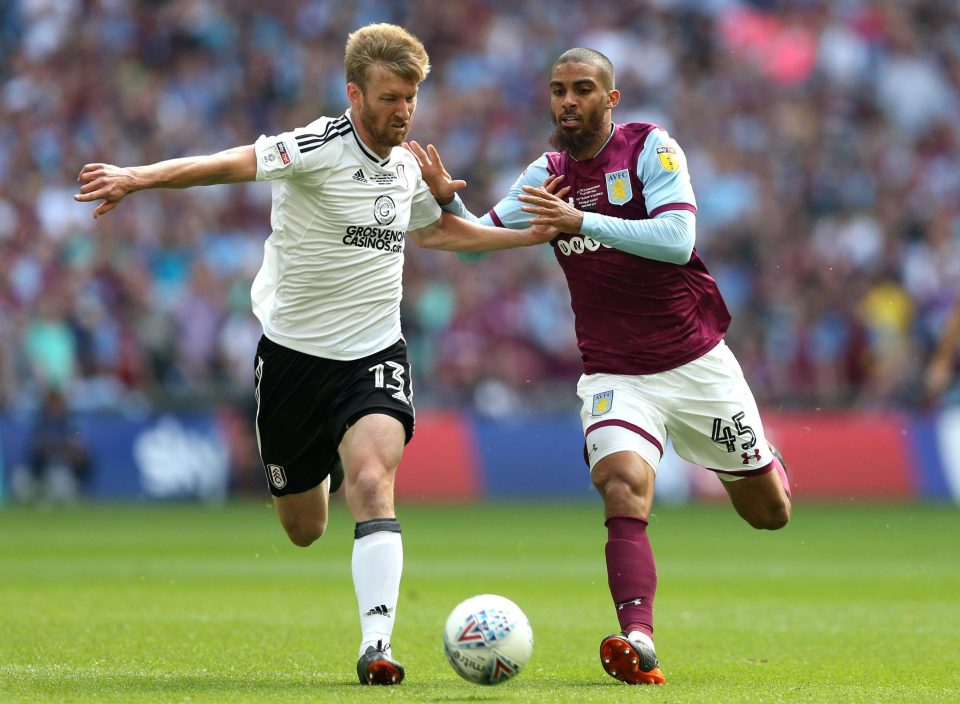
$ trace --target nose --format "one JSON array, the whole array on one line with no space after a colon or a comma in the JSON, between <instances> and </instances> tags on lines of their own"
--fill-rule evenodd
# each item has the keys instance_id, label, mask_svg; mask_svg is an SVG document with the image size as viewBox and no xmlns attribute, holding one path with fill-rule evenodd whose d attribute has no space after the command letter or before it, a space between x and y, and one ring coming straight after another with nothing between
<instances>
[{"instance_id":1,"label":"nose","mask_svg":"<svg viewBox=\"0 0 960 704\"><path fill-rule=\"evenodd\" d=\"M397 116L406 119L411 115L412 111L412 105L406 101L400 100L402 101L398 101L398 107L395 113Z\"/></svg>"}]
</instances>

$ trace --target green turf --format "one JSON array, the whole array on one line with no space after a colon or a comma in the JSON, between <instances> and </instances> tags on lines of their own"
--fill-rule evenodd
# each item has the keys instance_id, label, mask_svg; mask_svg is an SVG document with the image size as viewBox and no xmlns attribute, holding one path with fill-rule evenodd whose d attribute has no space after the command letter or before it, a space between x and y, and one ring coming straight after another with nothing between
<instances>
[{"instance_id":1,"label":"green turf","mask_svg":"<svg viewBox=\"0 0 960 704\"><path fill-rule=\"evenodd\" d=\"M0 702L498 702L842 702L960 702L960 511L951 507L846 506L796 507L792 525L776 534L752 531L725 506L658 509L650 529L658 559L657 646L669 682L664 688L629 687L610 679L599 667L596 652L600 638L617 628L607 591L603 559L604 532L596 503L539 506L512 504L401 508L406 560L395 647L409 674L400 688L361 688L354 679L358 623L349 567L353 523L341 506L335 506L328 535L308 550L287 544L270 506L260 503L214 508L195 506L104 506L0 511ZM446 664L440 645L441 627L449 610L461 599L482 592L501 593L522 605L536 632L533 659L517 679L492 689L461 681Z\"/></svg>"}]
</instances>

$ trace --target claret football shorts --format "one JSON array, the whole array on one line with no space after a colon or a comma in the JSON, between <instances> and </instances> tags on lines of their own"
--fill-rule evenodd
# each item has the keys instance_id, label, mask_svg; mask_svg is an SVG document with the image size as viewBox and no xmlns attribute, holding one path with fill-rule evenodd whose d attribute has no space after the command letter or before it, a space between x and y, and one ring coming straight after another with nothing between
<instances>
[{"instance_id":1,"label":"claret football shorts","mask_svg":"<svg viewBox=\"0 0 960 704\"><path fill-rule=\"evenodd\" d=\"M699 358L677 368L656 374L633 376L609 374L582 375L576 388L582 401L581 418L585 439L585 458L591 470L599 460L617 451L635 451L656 471L669 436L678 455L688 461L715 471L721 479L729 481L759 473L774 459L767 444L756 403L736 358L723 341Z\"/></svg>"},{"instance_id":2,"label":"claret football shorts","mask_svg":"<svg viewBox=\"0 0 960 704\"><path fill-rule=\"evenodd\" d=\"M338 458L338 447L345 431L361 417L373 413L382 413L397 418L405 428L407 443L413 436L415 419L410 375L405 342L401 340L386 349L358 360L343 361L326 359L302 353L280 345L263 336L259 343L255 360L255 393L257 401L256 429L258 445L271 493L276 496L299 493L317 486L327 477Z\"/></svg>"}]
</instances>

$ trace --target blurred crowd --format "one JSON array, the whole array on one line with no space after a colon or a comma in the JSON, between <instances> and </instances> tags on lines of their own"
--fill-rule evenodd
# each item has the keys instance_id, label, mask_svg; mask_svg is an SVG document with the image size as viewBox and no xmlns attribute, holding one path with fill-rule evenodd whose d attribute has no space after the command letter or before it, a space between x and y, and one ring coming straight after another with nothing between
<instances>
[{"instance_id":1,"label":"blurred crowd","mask_svg":"<svg viewBox=\"0 0 960 704\"><path fill-rule=\"evenodd\" d=\"M699 205L697 247L720 285L734 318L728 338L761 405L777 407L878 407L916 405L918 380L960 285L960 4L954 0L551 0L385 0L260 2L240 0L4 0L0 13L0 409L35 406L50 386L63 390L73 407L204 406L224 399L252 403L252 358L260 327L250 311L249 292L269 229L270 186L264 183L139 193L95 223L91 206L73 202L79 168L88 161L132 165L244 144L345 110L342 52L348 32L371 21L395 21L419 35L431 55L434 70L422 87L412 137L438 146L449 171L468 182L463 200L479 215L495 204L524 167L549 147L548 67L570 46L594 47L612 58L623 97L613 119L656 122L669 130L686 152ZM408 243L403 321L412 353L418 406L463 407L491 416L577 405L573 386L580 369L565 283L549 247L506 251L473 265Z\"/></svg>"}]
</instances>

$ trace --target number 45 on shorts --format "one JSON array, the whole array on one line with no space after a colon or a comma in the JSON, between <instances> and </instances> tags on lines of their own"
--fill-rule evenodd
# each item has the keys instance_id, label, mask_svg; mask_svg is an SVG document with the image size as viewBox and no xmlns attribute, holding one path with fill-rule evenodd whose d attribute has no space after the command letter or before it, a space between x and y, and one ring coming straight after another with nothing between
<instances>
[{"instance_id":1,"label":"number 45 on shorts","mask_svg":"<svg viewBox=\"0 0 960 704\"><path fill-rule=\"evenodd\" d=\"M711 440L726 447L727 452L733 453L739 450L748 451L756 445L756 435L750 426L742 423L744 412L737 412L729 421L719 418L713 418ZM737 448L738 442L741 447Z\"/></svg>"}]
</instances>

